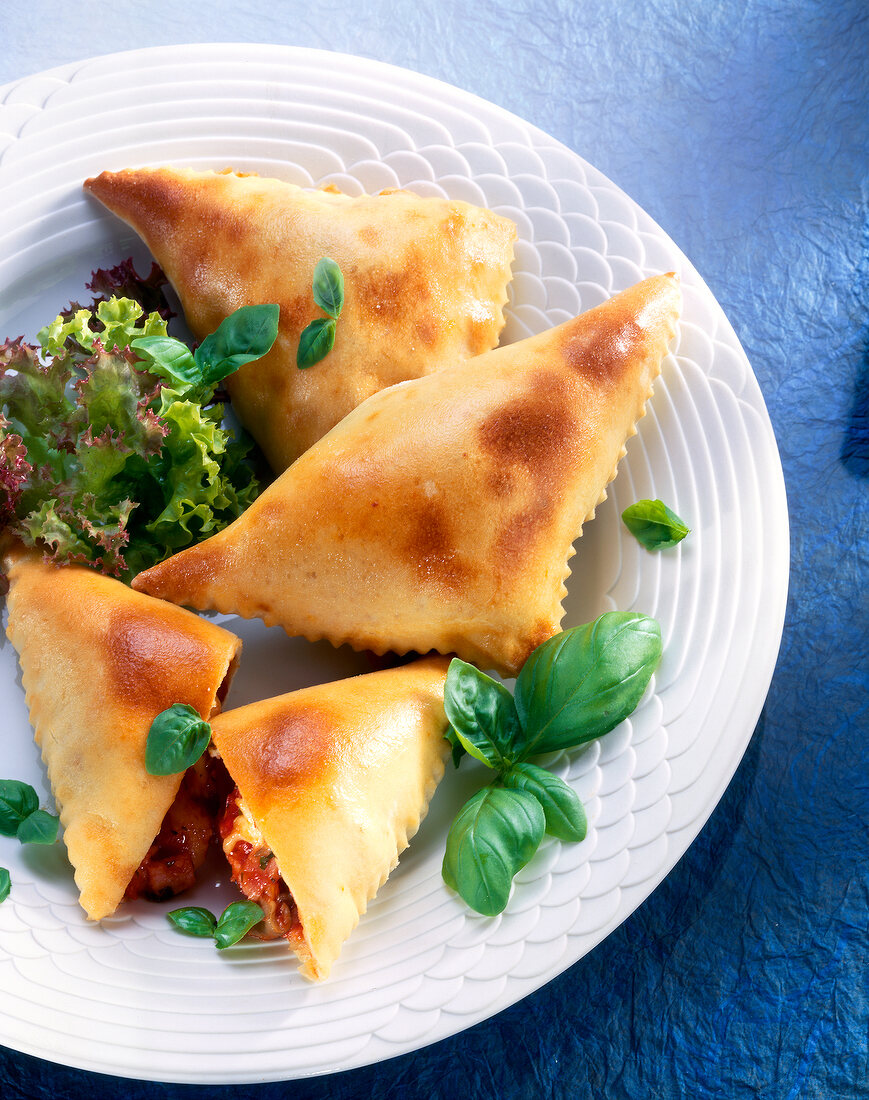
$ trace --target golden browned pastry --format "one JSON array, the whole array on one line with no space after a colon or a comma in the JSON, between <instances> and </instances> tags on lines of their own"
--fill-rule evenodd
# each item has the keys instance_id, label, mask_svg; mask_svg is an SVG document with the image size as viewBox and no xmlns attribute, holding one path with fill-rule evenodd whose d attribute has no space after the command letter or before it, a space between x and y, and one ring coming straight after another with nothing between
<instances>
[{"instance_id":1,"label":"golden browned pastry","mask_svg":"<svg viewBox=\"0 0 869 1100\"><path fill-rule=\"evenodd\" d=\"M265 912L266 937L285 935L302 964L302 974L324 979L371 898L385 881L425 815L449 754L443 699L448 660L430 657L404 666L301 690L225 712L212 722L213 742L236 786L221 825L224 847L237 883Z\"/></svg>"},{"instance_id":2,"label":"golden browned pastry","mask_svg":"<svg viewBox=\"0 0 869 1100\"><path fill-rule=\"evenodd\" d=\"M190 328L201 340L229 314L244 305L272 302L280 304L280 331L275 345L267 357L245 366L227 380L234 409L279 473L361 401L384 387L496 347L502 326L516 229L510 220L466 203L396 191L353 197L331 190L309 191L277 180L248 175L162 168L107 172L86 181L85 188L138 231L178 292ZM315 318L324 316L313 301L311 285L315 265L326 255L338 263L345 278L345 299L332 352L312 368L299 370L295 359L301 332Z\"/></svg>"},{"instance_id":3,"label":"golden browned pastry","mask_svg":"<svg viewBox=\"0 0 869 1100\"><path fill-rule=\"evenodd\" d=\"M544 333L479 356L470 368L463 365L381 391L362 404L275 481L237 521L215 536L138 575L134 588L186 605L260 617L294 634L380 652L452 652L483 667L515 674L535 647L558 631L573 541L602 498L644 407L675 328L681 298L675 275L648 279L576 319Z\"/></svg>"},{"instance_id":4,"label":"golden browned pastry","mask_svg":"<svg viewBox=\"0 0 869 1100\"><path fill-rule=\"evenodd\" d=\"M175 703L187 703L206 719L219 708L235 669L241 643L233 634L184 610L129 590L125 584L83 567L46 565L35 551L9 555L8 635L19 655L27 705L64 828L64 838L85 913L94 920L112 914L155 839L181 785L182 774L164 777L148 775L144 762L146 737L155 715Z\"/></svg>"}]
</instances>

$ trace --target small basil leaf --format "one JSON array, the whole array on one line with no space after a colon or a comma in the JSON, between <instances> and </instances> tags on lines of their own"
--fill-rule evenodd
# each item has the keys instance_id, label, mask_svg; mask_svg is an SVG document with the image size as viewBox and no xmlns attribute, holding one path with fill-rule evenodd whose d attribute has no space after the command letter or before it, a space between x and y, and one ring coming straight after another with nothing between
<instances>
[{"instance_id":1,"label":"small basil leaf","mask_svg":"<svg viewBox=\"0 0 869 1100\"><path fill-rule=\"evenodd\" d=\"M458 740L467 752L493 769L499 770L513 763L513 744L519 729L513 698L505 686L459 658L453 658L449 666L444 696L446 715Z\"/></svg>"},{"instance_id":2,"label":"small basil leaf","mask_svg":"<svg viewBox=\"0 0 869 1100\"><path fill-rule=\"evenodd\" d=\"M189 705L176 703L157 715L151 724L146 745L145 764L147 773L157 776L177 774L184 771L199 759L207 747L211 734L211 728L208 722L204 721L195 709Z\"/></svg>"},{"instance_id":3,"label":"small basil leaf","mask_svg":"<svg viewBox=\"0 0 869 1100\"><path fill-rule=\"evenodd\" d=\"M518 759L572 747L592 740L610 731L635 709L661 659L662 649L660 626L655 620L639 613L609 612L594 621L554 636L534 651L517 677L514 699L523 734Z\"/></svg>"},{"instance_id":4,"label":"small basil leaf","mask_svg":"<svg viewBox=\"0 0 869 1100\"><path fill-rule=\"evenodd\" d=\"M546 833L566 841L583 841L587 832L587 819L582 803L573 788L558 777L538 766L528 763L518 763L502 776L503 782L507 788L527 791L537 799L545 813Z\"/></svg>"},{"instance_id":5,"label":"small basil leaf","mask_svg":"<svg viewBox=\"0 0 869 1100\"><path fill-rule=\"evenodd\" d=\"M59 822L58 817L53 815L42 809L37 809L21 822L17 832L17 838L21 843L52 844L56 841Z\"/></svg>"},{"instance_id":6,"label":"small basil leaf","mask_svg":"<svg viewBox=\"0 0 869 1100\"><path fill-rule=\"evenodd\" d=\"M214 936L218 949L223 949L233 945L246 935L254 926L262 920L264 915L262 909L254 902L245 900L232 903L223 912L217 922Z\"/></svg>"},{"instance_id":7,"label":"small basil leaf","mask_svg":"<svg viewBox=\"0 0 869 1100\"><path fill-rule=\"evenodd\" d=\"M0 903L6 900L9 895L11 887L11 881L9 872L6 868L0 867Z\"/></svg>"},{"instance_id":8,"label":"small basil leaf","mask_svg":"<svg viewBox=\"0 0 869 1100\"><path fill-rule=\"evenodd\" d=\"M9 837L15 837L22 822L39 808L39 800L35 790L31 785L15 780L0 780L0 834Z\"/></svg>"},{"instance_id":9,"label":"small basil leaf","mask_svg":"<svg viewBox=\"0 0 869 1100\"><path fill-rule=\"evenodd\" d=\"M183 342L167 336L155 335L132 340L131 347L146 361L150 372L164 378L173 386L183 393L199 385L201 378L200 371L193 354Z\"/></svg>"},{"instance_id":10,"label":"small basil leaf","mask_svg":"<svg viewBox=\"0 0 869 1100\"><path fill-rule=\"evenodd\" d=\"M302 369L309 368L321 360L331 351L335 341L336 323L333 318L321 318L313 321L301 333L297 355L297 368Z\"/></svg>"},{"instance_id":11,"label":"small basil leaf","mask_svg":"<svg viewBox=\"0 0 869 1100\"><path fill-rule=\"evenodd\" d=\"M313 296L317 305L333 319L337 319L342 310L344 302L344 279L339 265L329 257L324 257L316 265L313 278Z\"/></svg>"},{"instance_id":12,"label":"small basil leaf","mask_svg":"<svg viewBox=\"0 0 869 1100\"><path fill-rule=\"evenodd\" d=\"M264 356L272 347L277 336L280 310L277 304L242 306L225 319L211 335L207 336L196 350L194 356L204 384L212 387L243 365Z\"/></svg>"},{"instance_id":13,"label":"small basil leaf","mask_svg":"<svg viewBox=\"0 0 869 1100\"><path fill-rule=\"evenodd\" d=\"M449 727L445 733L445 737L452 747L452 751L451 755L453 766L458 769L462 757L466 755L466 751L461 741L453 728Z\"/></svg>"},{"instance_id":14,"label":"small basil leaf","mask_svg":"<svg viewBox=\"0 0 869 1100\"><path fill-rule=\"evenodd\" d=\"M508 901L513 877L533 856L544 834L545 818L543 810L534 796L524 791L491 786L475 794L461 810L449 830L442 870L443 877L448 886L457 891L470 907L485 915L495 915L504 909Z\"/></svg>"},{"instance_id":15,"label":"small basil leaf","mask_svg":"<svg viewBox=\"0 0 869 1100\"><path fill-rule=\"evenodd\" d=\"M177 908L167 913L167 918L181 931L192 936L203 937L210 937L214 935L217 921L214 915L209 910L202 907L191 907Z\"/></svg>"},{"instance_id":16,"label":"small basil leaf","mask_svg":"<svg viewBox=\"0 0 869 1100\"><path fill-rule=\"evenodd\" d=\"M622 521L645 549L652 551L673 547L688 535L689 529L681 519L659 499L643 499L625 509L622 514Z\"/></svg>"}]
</instances>

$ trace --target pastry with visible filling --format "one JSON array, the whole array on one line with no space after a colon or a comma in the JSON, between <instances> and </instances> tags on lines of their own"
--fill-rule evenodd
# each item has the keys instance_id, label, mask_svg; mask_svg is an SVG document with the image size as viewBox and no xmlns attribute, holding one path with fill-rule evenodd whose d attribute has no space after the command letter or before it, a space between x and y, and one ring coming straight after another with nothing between
<instances>
[{"instance_id":1,"label":"pastry with visible filling","mask_svg":"<svg viewBox=\"0 0 869 1100\"><path fill-rule=\"evenodd\" d=\"M154 777L145 771L145 744L153 718L174 703L188 703L206 720L219 711L237 664L241 643L233 634L185 610L130 590L121 582L83 567L45 564L38 552L17 550L8 553L8 636L19 655L26 701L64 829L64 838L84 911L94 921L112 914L125 896L164 898L189 887L208 850L221 797L226 795L219 772L206 757L182 774Z\"/></svg>"},{"instance_id":2,"label":"pastry with visible filling","mask_svg":"<svg viewBox=\"0 0 869 1100\"><path fill-rule=\"evenodd\" d=\"M365 398L385 387L494 348L503 325L516 225L489 210L461 202L396 190L352 197L334 189L306 190L282 181L252 175L160 168L106 172L84 183L87 190L139 232L180 297L189 326L200 341L240 306L275 302L280 305L280 332L270 354L232 374L226 382L236 414L261 446L276 473L283 470ZM326 255L336 261L344 274L345 296L333 350L312 368L301 370L295 365L300 334L313 319L324 316L311 295L315 264Z\"/></svg>"},{"instance_id":3,"label":"pastry with visible filling","mask_svg":"<svg viewBox=\"0 0 869 1100\"><path fill-rule=\"evenodd\" d=\"M223 712L212 724L213 743L234 783L220 826L224 849L240 889L263 908L266 918L254 931L263 938L285 937L301 961L301 972L311 979L326 978L345 941L419 826L442 774L449 748L443 698L448 662L445 658L427 658L399 667L309 688Z\"/></svg>"},{"instance_id":4,"label":"pastry with visible filling","mask_svg":"<svg viewBox=\"0 0 869 1100\"><path fill-rule=\"evenodd\" d=\"M248 510L224 531L138 575L133 588L185 605L260 617L289 633L375 651L454 653L483 667L514 675L535 647L560 630L572 544L602 499L644 408L674 332L680 306L678 279L673 274L650 278L584 314L553 329L430 375L380 391L361 404L264 491Z\"/></svg>"}]
</instances>

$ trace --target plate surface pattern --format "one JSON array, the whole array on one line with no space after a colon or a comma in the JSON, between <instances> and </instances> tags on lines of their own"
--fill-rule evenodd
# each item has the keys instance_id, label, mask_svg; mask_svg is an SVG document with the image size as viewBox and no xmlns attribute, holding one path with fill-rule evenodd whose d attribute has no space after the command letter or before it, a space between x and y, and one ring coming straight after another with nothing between
<instances>
[{"instance_id":1,"label":"plate surface pattern","mask_svg":"<svg viewBox=\"0 0 869 1100\"><path fill-rule=\"evenodd\" d=\"M81 181L104 169L166 163L257 171L309 187L331 182L351 193L398 186L486 205L517 221L519 236L504 342L518 339L586 310L647 275L676 269L683 282L684 318L649 410L593 523L587 525L573 561L565 625L575 625L611 608L640 610L660 618L666 655L650 691L632 718L587 750L553 758L553 770L572 783L586 804L591 828L579 846L548 839L519 876L507 913L488 919L469 912L443 885L439 866L447 823L480 778L473 768L449 771L415 842L354 933L328 983L314 987L300 978L280 945L243 945L223 953L169 930L162 907L135 904L98 927L84 921L61 847L35 853L0 840L0 863L12 871L13 892L0 909L0 1016L5 1044L79 1067L140 1078L204 1082L280 1079L345 1069L395 1055L454 1033L518 1000L583 956L634 910L680 857L712 811L743 754L765 697L780 639L787 580L787 515L778 453L755 377L722 310L679 249L632 200L578 156L515 117L446 85L374 62L289 48L210 46L147 50L67 67L0 88L0 336L29 335L83 289L90 271L133 254L143 267L147 257L131 232L81 194ZM244 638L246 657L227 705L363 670L355 656L285 638L281 632L219 616ZM32 781L51 805L43 771L32 741L14 652L6 641L0 655L0 699L6 719L0 774ZM657 495L687 519L693 535L666 555L644 553L620 524L620 511L635 499ZM201 886L194 901L216 908L231 897L225 880Z\"/></svg>"}]
</instances>

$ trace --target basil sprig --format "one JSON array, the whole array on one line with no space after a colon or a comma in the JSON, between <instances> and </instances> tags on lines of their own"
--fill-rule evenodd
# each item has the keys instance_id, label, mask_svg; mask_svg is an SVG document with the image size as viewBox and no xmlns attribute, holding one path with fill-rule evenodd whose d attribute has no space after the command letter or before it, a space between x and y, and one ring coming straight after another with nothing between
<instances>
[{"instance_id":1,"label":"basil sprig","mask_svg":"<svg viewBox=\"0 0 869 1100\"><path fill-rule=\"evenodd\" d=\"M184 771L199 759L207 747L211 736L211 727L191 705L176 703L160 713L154 719L149 730L145 752L145 765L147 773L157 776L173 775Z\"/></svg>"},{"instance_id":2,"label":"basil sprig","mask_svg":"<svg viewBox=\"0 0 869 1100\"><path fill-rule=\"evenodd\" d=\"M39 801L37 793L31 785L15 780L0 780L0 835L17 838L21 843L51 844L56 842L59 822L57 817L39 808Z\"/></svg>"},{"instance_id":3,"label":"basil sprig","mask_svg":"<svg viewBox=\"0 0 869 1100\"><path fill-rule=\"evenodd\" d=\"M201 907L184 907L170 911L166 916L176 928L189 935L207 938L213 938L218 949L222 950L238 942L258 923L262 920L264 915L260 906L251 900L242 900L229 904L218 918L208 909Z\"/></svg>"},{"instance_id":4,"label":"basil sprig","mask_svg":"<svg viewBox=\"0 0 869 1100\"><path fill-rule=\"evenodd\" d=\"M502 776L505 786L514 790L523 790L535 797L544 812L546 833L566 841L582 841L587 834L587 821L584 808L572 788L561 779L545 769L531 763L523 762L514 765Z\"/></svg>"},{"instance_id":5,"label":"basil sprig","mask_svg":"<svg viewBox=\"0 0 869 1100\"><path fill-rule=\"evenodd\" d=\"M263 911L257 903L249 900L242 900L231 903L223 912L217 921L214 936L217 947L221 950L233 945L241 939L258 923L263 919L264 915Z\"/></svg>"},{"instance_id":6,"label":"basil sprig","mask_svg":"<svg viewBox=\"0 0 869 1100\"><path fill-rule=\"evenodd\" d=\"M659 499L643 499L625 509L622 514L622 519L628 529L647 550L654 551L668 548L677 544L689 534L689 528L670 508Z\"/></svg>"},{"instance_id":7,"label":"basil sprig","mask_svg":"<svg viewBox=\"0 0 869 1100\"><path fill-rule=\"evenodd\" d=\"M0 903L6 900L9 895L11 887L11 881L9 872L6 868L0 867Z\"/></svg>"},{"instance_id":8,"label":"basil sprig","mask_svg":"<svg viewBox=\"0 0 869 1100\"><path fill-rule=\"evenodd\" d=\"M170 385L186 396L205 404L210 399L216 386L241 366L264 356L272 348L278 332L279 307L276 303L241 307L229 316L192 352L184 343L169 336L156 335L133 339L131 346L149 361L149 370L167 379Z\"/></svg>"},{"instance_id":9,"label":"basil sprig","mask_svg":"<svg viewBox=\"0 0 869 1100\"><path fill-rule=\"evenodd\" d=\"M449 830L442 873L447 885L458 892L473 909L485 915L494 915L502 911L508 899L514 875L531 859L543 838L545 827L544 811L534 795L522 790L491 785L478 792L465 804Z\"/></svg>"},{"instance_id":10,"label":"basil sprig","mask_svg":"<svg viewBox=\"0 0 869 1100\"><path fill-rule=\"evenodd\" d=\"M513 877L534 855L545 833L567 841L581 841L586 836L587 820L580 799L569 785L540 766L528 762L529 757L582 745L612 730L635 709L662 657L661 626L653 619L638 613L610 612L589 623L554 636L535 650L520 671L512 697L505 686L456 657L448 669L444 701L455 765L466 752L496 772L492 782L468 801L449 829L442 871L444 880L475 910L489 916L503 911L509 898Z\"/></svg>"},{"instance_id":11,"label":"basil sprig","mask_svg":"<svg viewBox=\"0 0 869 1100\"><path fill-rule=\"evenodd\" d=\"M571 748L598 738L613 729L636 708L662 656L661 628L655 620L637 613L609 612L590 623L575 627L550 639L535 650L523 667L516 681L514 700L522 735L519 758Z\"/></svg>"},{"instance_id":12,"label":"basil sprig","mask_svg":"<svg viewBox=\"0 0 869 1100\"><path fill-rule=\"evenodd\" d=\"M200 937L213 937L217 921L213 913L204 907L190 906L176 909L167 913L167 918L178 930L190 935Z\"/></svg>"},{"instance_id":13,"label":"basil sprig","mask_svg":"<svg viewBox=\"0 0 869 1100\"><path fill-rule=\"evenodd\" d=\"M309 368L321 360L331 351L335 341L337 322L344 305L344 279L339 265L329 257L323 257L317 264L314 271L312 286L314 301L328 317L315 319L301 332L297 355L297 368L302 369Z\"/></svg>"}]
</instances>

